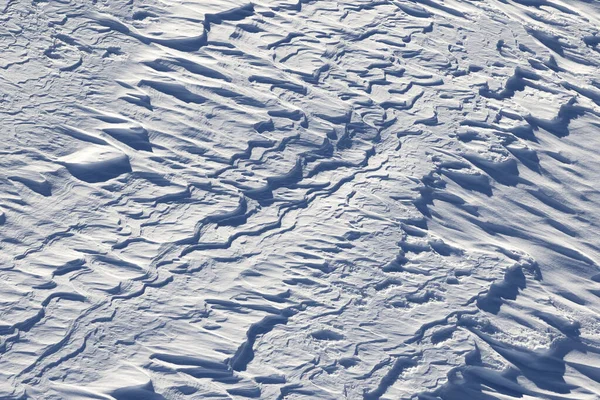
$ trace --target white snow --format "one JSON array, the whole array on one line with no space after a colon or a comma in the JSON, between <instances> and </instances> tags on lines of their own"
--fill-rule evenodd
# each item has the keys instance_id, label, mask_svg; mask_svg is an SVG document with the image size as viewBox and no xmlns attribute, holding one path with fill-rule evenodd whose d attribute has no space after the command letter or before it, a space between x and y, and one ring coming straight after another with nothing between
<instances>
[{"instance_id":1,"label":"white snow","mask_svg":"<svg viewBox=\"0 0 600 400\"><path fill-rule=\"evenodd\" d=\"M600 399L600 174L600 3L588 0L184 0L4 1L0 11L0 399L417 399Z\"/></svg>"}]
</instances>

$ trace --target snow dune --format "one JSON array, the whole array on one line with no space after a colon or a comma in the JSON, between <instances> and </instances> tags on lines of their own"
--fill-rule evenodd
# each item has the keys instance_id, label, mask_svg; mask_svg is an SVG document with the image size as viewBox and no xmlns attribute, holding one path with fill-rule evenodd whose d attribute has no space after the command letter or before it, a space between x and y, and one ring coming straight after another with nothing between
<instances>
[{"instance_id":1,"label":"snow dune","mask_svg":"<svg viewBox=\"0 0 600 400\"><path fill-rule=\"evenodd\" d=\"M596 399L600 397L600 192L598 188L600 165L600 3L582 0L269 0L6 1L0 4L0 133L0 399L202 399L215 398L316 399Z\"/></svg>"}]
</instances>

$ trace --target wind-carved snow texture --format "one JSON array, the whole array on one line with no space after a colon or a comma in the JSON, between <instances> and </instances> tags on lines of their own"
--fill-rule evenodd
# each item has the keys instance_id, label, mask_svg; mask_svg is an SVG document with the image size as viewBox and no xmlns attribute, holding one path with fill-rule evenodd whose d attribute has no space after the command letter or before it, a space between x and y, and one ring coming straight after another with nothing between
<instances>
[{"instance_id":1,"label":"wind-carved snow texture","mask_svg":"<svg viewBox=\"0 0 600 400\"><path fill-rule=\"evenodd\" d=\"M490 399L494 398L597 399L600 394L600 238L600 194L597 187L600 167L600 5L595 1L525 0L313 0L203 1L199 0L35 1L4 0L0 7L1 212L0 399L206 399L210 398L321 399Z\"/></svg>"}]
</instances>

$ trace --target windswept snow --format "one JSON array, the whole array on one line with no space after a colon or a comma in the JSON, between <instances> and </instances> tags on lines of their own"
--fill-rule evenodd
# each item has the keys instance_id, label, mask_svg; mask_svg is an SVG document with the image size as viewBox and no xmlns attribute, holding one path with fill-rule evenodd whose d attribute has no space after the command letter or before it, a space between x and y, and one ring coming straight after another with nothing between
<instances>
[{"instance_id":1,"label":"windswept snow","mask_svg":"<svg viewBox=\"0 0 600 400\"><path fill-rule=\"evenodd\" d=\"M114 0L76 1L4 0L0 5L0 133L0 399L8 399L416 399L600 399L600 57L600 3L592 0L231 0Z\"/></svg>"}]
</instances>

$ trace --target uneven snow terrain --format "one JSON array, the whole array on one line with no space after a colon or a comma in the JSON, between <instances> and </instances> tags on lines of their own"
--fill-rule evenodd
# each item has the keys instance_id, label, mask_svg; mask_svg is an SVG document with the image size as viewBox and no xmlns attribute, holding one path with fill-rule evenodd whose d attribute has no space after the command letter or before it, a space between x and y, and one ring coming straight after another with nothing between
<instances>
[{"instance_id":1,"label":"uneven snow terrain","mask_svg":"<svg viewBox=\"0 0 600 400\"><path fill-rule=\"evenodd\" d=\"M600 2L594 0L294 0L3 0L0 5L0 399L448 399L600 399Z\"/></svg>"}]
</instances>

